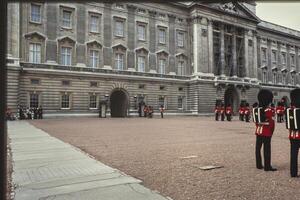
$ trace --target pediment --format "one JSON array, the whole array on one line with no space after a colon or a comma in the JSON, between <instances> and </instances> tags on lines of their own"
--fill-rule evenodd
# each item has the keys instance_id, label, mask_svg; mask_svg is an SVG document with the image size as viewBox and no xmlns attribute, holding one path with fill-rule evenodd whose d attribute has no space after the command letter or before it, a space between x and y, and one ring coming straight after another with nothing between
<instances>
[{"instance_id":1,"label":"pediment","mask_svg":"<svg viewBox=\"0 0 300 200\"><path fill-rule=\"evenodd\" d=\"M72 43L76 43L76 40L73 38L69 36L64 36L59 38L58 37L58 41L63 42L68 41L66 42Z\"/></svg>"},{"instance_id":2,"label":"pediment","mask_svg":"<svg viewBox=\"0 0 300 200\"><path fill-rule=\"evenodd\" d=\"M204 5L211 8L227 14L232 15L239 17L241 17L255 22L258 23L260 22L260 19L251 11L245 6L241 3L237 2L225 2L223 3L207 3L202 5Z\"/></svg>"},{"instance_id":3,"label":"pediment","mask_svg":"<svg viewBox=\"0 0 300 200\"><path fill-rule=\"evenodd\" d=\"M24 35L26 39L27 38L31 38L36 37L40 39L46 39L46 36L44 34L34 31L36 32L31 32Z\"/></svg>"},{"instance_id":4,"label":"pediment","mask_svg":"<svg viewBox=\"0 0 300 200\"><path fill-rule=\"evenodd\" d=\"M120 43L118 44L117 44L111 47L114 49L119 49L126 50L127 48L127 47Z\"/></svg>"},{"instance_id":5,"label":"pediment","mask_svg":"<svg viewBox=\"0 0 300 200\"><path fill-rule=\"evenodd\" d=\"M96 40L91 40L93 41L88 41L86 44L90 46L97 46L98 48L102 48L102 46L100 42Z\"/></svg>"},{"instance_id":6,"label":"pediment","mask_svg":"<svg viewBox=\"0 0 300 200\"><path fill-rule=\"evenodd\" d=\"M170 54L165 50L160 50L155 53L157 54L159 54L167 56Z\"/></svg>"},{"instance_id":7,"label":"pediment","mask_svg":"<svg viewBox=\"0 0 300 200\"><path fill-rule=\"evenodd\" d=\"M134 50L137 52L141 52L142 51L148 53L149 51L147 48L143 47L139 47Z\"/></svg>"}]
</instances>

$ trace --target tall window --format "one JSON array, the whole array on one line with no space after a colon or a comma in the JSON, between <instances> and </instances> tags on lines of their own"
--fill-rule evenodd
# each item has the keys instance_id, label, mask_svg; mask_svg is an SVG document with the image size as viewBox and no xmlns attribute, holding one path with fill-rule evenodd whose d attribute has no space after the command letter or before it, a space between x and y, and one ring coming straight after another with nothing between
<instances>
[{"instance_id":1,"label":"tall window","mask_svg":"<svg viewBox=\"0 0 300 200\"><path fill-rule=\"evenodd\" d=\"M143 42L146 38L146 26L144 25L138 25L137 32L138 30L138 40L143 40Z\"/></svg>"},{"instance_id":2,"label":"tall window","mask_svg":"<svg viewBox=\"0 0 300 200\"><path fill-rule=\"evenodd\" d=\"M115 35L118 36L123 37L124 35L124 22L122 21L115 21Z\"/></svg>"},{"instance_id":3,"label":"tall window","mask_svg":"<svg viewBox=\"0 0 300 200\"><path fill-rule=\"evenodd\" d=\"M63 94L61 97L61 108L64 109L69 109L70 107L70 95L68 94Z\"/></svg>"},{"instance_id":4,"label":"tall window","mask_svg":"<svg viewBox=\"0 0 300 200\"><path fill-rule=\"evenodd\" d=\"M31 43L29 46L30 50L29 48L29 62L34 63L41 63L41 45L36 43Z\"/></svg>"},{"instance_id":5,"label":"tall window","mask_svg":"<svg viewBox=\"0 0 300 200\"><path fill-rule=\"evenodd\" d=\"M262 55L261 53L262 59L263 60L261 61L266 62L267 58L266 48L262 48L261 51L262 49Z\"/></svg>"},{"instance_id":6,"label":"tall window","mask_svg":"<svg viewBox=\"0 0 300 200\"><path fill-rule=\"evenodd\" d=\"M275 72L273 72L273 77L272 78L273 84L277 84L277 73Z\"/></svg>"},{"instance_id":7,"label":"tall window","mask_svg":"<svg viewBox=\"0 0 300 200\"><path fill-rule=\"evenodd\" d=\"M285 71L282 75L282 82L285 86L287 84L286 79L286 74Z\"/></svg>"},{"instance_id":8,"label":"tall window","mask_svg":"<svg viewBox=\"0 0 300 200\"><path fill-rule=\"evenodd\" d=\"M63 27L71 28L71 17L72 13L71 11L63 10L62 23Z\"/></svg>"},{"instance_id":9,"label":"tall window","mask_svg":"<svg viewBox=\"0 0 300 200\"><path fill-rule=\"evenodd\" d=\"M272 51L272 63L276 63L276 57L277 59L276 55L276 51Z\"/></svg>"},{"instance_id":10,"label":"tall window","mask_svg":"<svg viewBox=\"0 0 300 200\"><path fill-rule=\"evenodd\" d=\"M263 83L267 83L267 72L264 70L262 73L262 81Z\"/></svg>"},{"instance_id":11,"label":"tall window","mask_svg":"<svg viewBox=\"0 0 300 200\"><path fill-rule=\"evenodd\" d=\"M178 47L183 47L184 45L184 33L180 32L177 32L177 43Z\"/></svg>"},{"instance_id":12,"label":"tall window","mask_svg":"<svg viewBox=\"0 0 300 200\"><path fill-rule=\"evenodd\" d=\"M123 70L124 68L124 55L119 53L118 52L115 56L115 69L119 70Z\"/></svg>"},{"instance_id":13,"label":"tall window","mask_svg":"<svg viewBox=\"0 0 300 200\"><path fill-rule=\"evenodd\" d=\"M138 71L141 72L145 72L145 57L143 56L138 56Z\"/></svg>"},{"instance_id":14,"label":"tall window","mask_svg":"<svg viewBox=\"0 0 300 200\"><path fill-rule=\"evenodd\" d=\"M93 94L90 95L90 100L89 107L92 108L97 108L97 96Z\"/></svg>"},{"instance_id":15,"label":"tall window","mask_svg":"<svg viewBox=\"0 0 300 200\"><path fill-rule=\"evenodd\" d=\"M183 76L181 75L185 75L185 68L184 61L179 61L178 64L178 75Z\"/></svg>"},{"instance_id":16,"label":"tall window","mask_svg":"<svg viewBox=\"0 0 300 200\"><path fill-rule=\"evenodd\" d=\"M94 32L98 33L99 31L99 17L97 16L91 15L90 20L90 32Z\"/></svg>"},{"instance_id":17,"label":"tall window","mask_svg":"<svg viewBox=\"0 0 300 200\"><path fill-rule=\"evenodd\" d=\"M293 74L291 74L291 85L295 85L295 75Z\"/></svg>"},{"instance_id":18,"label":"tall window","mask_svg":"<svg viewBox=\"0 0 300 200\"><path fill-rule=\"evenodd\" d=\"M291 63L291 66L295 66L295 55L291 54L290 57L291 62L290 60Z\"/></svg>"},{"instance_id":19,"label":"tall window","mask_svg":"<svg viewBox=\"0 0 300 200\"><path fill-rule=\"evenodd\" d=\"M39 107L39 94L35 93L30 93L30 108L35 108Z\"/></svg>"},{"instance_id":20,"label":"tall window","mask_svg":"<svg viewBox=\"0 0 300 200\"><path fill-rule=\"evenodd\" d=\"M30 20L33 22L35 22L40 23L41 21L41 7L40 5L32 4L31 5L31 13L30 17L31 16Z\"/></svg>"},{"instance_id":21,"label":"tall window","mask_svg":"<svg viewBox=\"0 0 300 200\"><path fill-rule=\"evenodd\" d=\"M159 43L164 44L166 43L166 30L161 28L159 30Z\"/></svg>"},{"instance_id":22,"label":"tall window","mask_svg":"<svg viewBox=\"0 0 300 200\"><path fill-rule=\"evenodd\" d=\"M99 59L99 51L95 50L90 50L90 61L91 67L95 68L98 67Z\"/></svg>"},{"instance_id":23,"label":"tall window","mask_svg":"<svg viewBox=\"0 0 300 200\"><path fill-rule=\"evenodd\" d=\"M158 106L160 107L161 105L165 106L163 107L166 108L166 104L165 97L164 96L160 96L158 100Z\"/></svg>"},{"instance_id":24,"label":"tall window","mask_svg":"<svg viewBox=\"0 0 300 200\"><path fill-rule=\"evenodd\" d=\"M281 53L281 64L284 64L282 65L286 64L286 54L285 53Z\"/></svg>"},{"instance_id":25,"label":"tall window","mask_svg":"<svg viewBox=\"0 0 300 200\"><path fill-rule=\"evenodd\" d=\"M183 109L183 97L178 97L178 109Z\"/></svg>"},{"instance_id":26,"label":"tall window","mask_svg":"<svg viewBox=\"0 0 300 200\"><path fill-rule=\"evenodd\" d=\"M165 74L166 60L164 59L159 59L159 66L158 73L161 74Z\"/></svg>"},{"instance_id":27,"label":"tall window","mask_svg":"<svg viewBox=\"0 0 300 200\"><path fill-rule=\"evenodd\" d=\"M71 65L71 48L69 47L62 47L61 50L61 64L67 66Z\"/></svg>"}]
</instances>

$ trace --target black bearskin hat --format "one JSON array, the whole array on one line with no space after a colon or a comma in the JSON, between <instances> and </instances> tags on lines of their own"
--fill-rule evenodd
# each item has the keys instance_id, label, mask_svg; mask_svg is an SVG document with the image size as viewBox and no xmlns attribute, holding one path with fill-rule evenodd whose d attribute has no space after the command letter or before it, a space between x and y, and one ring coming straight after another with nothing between
<instances>
[{"instance_id":1,"label":"black bearskin hat","mask_svg":"<svg viewBox=\"0 0 300 200\"><path fill-rule=\"evenodd\" d=\"M246 105L247 108L249 105L249 103L244 104Z\"/></svg>"},{"instance_id":2,"label":"black bearskin hat","mask_svg":"<svg viewBox=\"0 0 300 200\"><path fill-rule=\"evenodd\" d=\"M269 105L273 100L273 93L269 90L265 89L261 89L259 92L257 97L259 102L259 106L265 107Z\"/></svg>"},{"instance_id":3,"label":"black bearskin hat","mask_svg":"<svg viewBox=\"0 0 300 200\"><path fill-rule=\"evenodd\" d=\"M300 108L300 89L298 88L293 90L292 90L290 94L291 101L291 105L292 103L295 107Z\"/></svg>"},{"instance_id":4,"label":"black bearskin hat","mask_svg":"<svg viewBox=\"0 0 300 200\"><path fill-rule=\"evenodd\" d=\"M258 106L258 103L256 102L251 106L254 108Z\"/></svg>"}]
</instances>

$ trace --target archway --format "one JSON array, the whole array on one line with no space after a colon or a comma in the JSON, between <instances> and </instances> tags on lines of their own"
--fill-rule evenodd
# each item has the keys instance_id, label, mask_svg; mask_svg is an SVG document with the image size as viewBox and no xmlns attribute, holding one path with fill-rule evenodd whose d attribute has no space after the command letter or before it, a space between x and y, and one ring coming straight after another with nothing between
<instances>
[{"instance_id":1,"label":"archway","mask_svg":"<svg viewBox=\"0 0 300 200\"><path fill-rule=\"evenodd\" d=\"M235 113L239 112L238 111L239 105L239 96L237 91L235 87L234 86L230 86L229 88L228 86L228 90L227 88L224 95L224 102L226 107L229 103L232 106L234 114Z\"/></svg>"},{"instance_id":2,"label":"archway","mask_svg":"<svg viewBox=\"0 0 300 200\"><path fill-rule=\"evenodd\" d=\"M129 100L127 92L122 89L115 89L117 90L113 90L110 96L110 107L111 117L126 117L127 115L128 106L129 104Z\"/></svg>"}]
</instances>

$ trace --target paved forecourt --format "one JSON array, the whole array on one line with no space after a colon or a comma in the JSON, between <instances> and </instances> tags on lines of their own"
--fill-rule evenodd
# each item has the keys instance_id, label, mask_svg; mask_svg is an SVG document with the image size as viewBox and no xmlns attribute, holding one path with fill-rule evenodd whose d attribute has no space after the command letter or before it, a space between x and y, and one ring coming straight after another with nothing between
<instances>
[{"instance_id":1,"label":"paved forecourt","mask_svg":"<svg viewBox=\"0 0 300 200\"><path fill-rule=\"evenodd\" d=\"M12 181L15 186L15 200L31 200L40 199L44 200L77 199L83 199L87 200L91 199L120 200L166 200L171 198L164 198L156 192L150 190L141 185L142 181L127 175L117 170L105 165L89 156L80 150L49 135L45 132L36 128L25 121L16 121L12 122L8 122L8 133L12 153L13 167Z\"/></svg>"}]
</instances>

